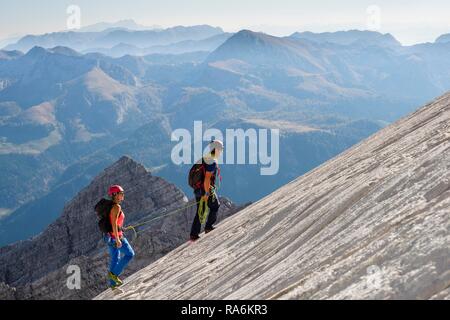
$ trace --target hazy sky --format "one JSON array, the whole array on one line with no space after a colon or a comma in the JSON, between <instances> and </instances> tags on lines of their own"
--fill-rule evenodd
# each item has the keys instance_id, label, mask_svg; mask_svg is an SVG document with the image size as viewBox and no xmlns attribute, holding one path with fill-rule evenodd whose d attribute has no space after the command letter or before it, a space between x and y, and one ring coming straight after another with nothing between
<instances>
[{"instance_id":1,"label":"hazy sky","mask_svg":"<svg viewBox=\"0 0 450 320\"><path fill-rule=\"evenodd\" d=\"M206 24L222 27L226 31L235 31L245 28L277 35L288 35L295 31L303 31L307 30L319 32L340 30L377 28L382 33L391 33L404 44L432 41L441 34L450 32L450 1L446 0L402 0L390 1L380 0L376 1L356 0L318 0L312 1L290 0L189 0L130 0L124 1L108 0L0 0L0 40L14 35L35 34L66 30L69 15L66 11L69 5L76 5L80 7L81 27L102 21L110 22L125 19L134 19L138 24L164 26ZM379 8L379 23L373 24L378 13L367 13L370 5Z\"/></svg>"}]
</instances>

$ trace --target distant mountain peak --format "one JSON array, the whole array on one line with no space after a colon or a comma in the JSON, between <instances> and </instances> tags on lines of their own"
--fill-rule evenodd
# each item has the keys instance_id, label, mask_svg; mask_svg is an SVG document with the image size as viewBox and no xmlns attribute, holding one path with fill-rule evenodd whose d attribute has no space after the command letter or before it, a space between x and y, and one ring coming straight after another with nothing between
<instances>
[{"instance_id":1,"label":"distant mountain peak","mask_svg":"<svg viewBox=\"0 0 450 320\"><path fill-rule=\"evenodd\" d=\"M57 46L47 50L53 53L65 55L70 56L81 56L82 54L68 47L62 46Z\"/></svg>"},{"instance_id":2,"label":"distant mountain peak","mask_svg":"<svg viewBox=\"0 0 450 320\"><path fill-rule=\"evenodd\" d=\"M124 19L114 22L100 22L80 28L78 31L85 32L101 32L110 29L121 29L140 30L155 29L159 29L162 27L156 25L150 26L146 26L139 24L133 19Z\"/></svg>"},{"instance_id":3,"label":"distant mountain peak","mask_svg":"<svg viewBox=\"0 0 450 320\"><path fill-rule=\"evenodd\" d=\"M265 33L261 32L257 32L247 29L242 29L231 37L230 39L233 38L268 38L273 37Z\"/></svg>"},{"instance_id":4,"label":"distant mountain peak","mask_svg":"<svg viewBox=\"0 0 450 320\"><path fill-rule=\"evenodd\" d=\"M34 46L27 52L25 56L30 57L40 57L46 54L48 54L48 51L44 48L40 46Z\"/></svg>"},{"instance_id":5,"label":"distant mountain peak","mask_svg":"<svg viewBox=\"0 0 450 320\"><path fill-rule=\"evenodd\" d=\"M249 29L243 29L239 31L235 34L238 35L253 35L259 33L254 31L253 31Z\"/></svg>"},{"instance_id":6,"label":"distant mountain peak","mask_svg":"<svg viewBox=\"0 0 450 320\"><path fill-rule=\"evenodd\" d=\"M103 172L99 173L92 183L93 185L98 184L99 181L107 180L111 180L111 184L121 184L119 177L124 175L132 177L136 180L151 176L151 172L146 169L142 164L137 162L133 159L127 155L123 155L120 159L103 170ZM119 180L113 180L115 176Z\"/></svg>"},{"instance_id":7,"label":"distant mountain peak","mask_svg":"<svg viewBox=\"0 0 450 320\"><path fill-rule=\"evenodd\" d=\"M82 54L68 47L64 46L56 46L52 48L46 48L39 46L33 46L26 54L26 56L30 57L39 58L45 55L50 54L57 54L76 57L77 56L81 56Z\"/></svg>"},{"instance_id":8,"label":"distant mountain peak","mask_svg":"<svg viewBox=\"0 0 450 320\"><path fill-rule=\"evenodd\" d=\"M193 29L203 29L214 30L220 33L222 33L224 32L222 28L220 27L216 27L206 24L202 24L200 25L196 25L186 26L182 25L174 26L166 29L164 30L169 30L186 29L186 30Z\"/></svg>"},{"instance_id":9,"label":"distant mountain peak","mask_svg":"<svg viewBox=\"0 0 450 320\"><path fill-rule=\"evenodd\" d=\"M104 171L106 172L126 170L130 170L134 172L136 174L150 174L143 165L137 162L127 155L123 155L122 157Z\"/></svg>"},{"instance_id":10,"label":"distant mountain peak","mask_svg":"<svg viewBox=\"0 0 450 320\"><path fill-rule=\"evenodd\" d=\"M112 77L107 73L102 68L98 66L94 66L92 69L78 78L73 80L72 83L81 83L86 86L89 91L94 92L101 95L105 99L110 100L114 100L116 95L119 95L126 92L130 90L128 86L120 82Z\"/></svg>"},{"instance_id":11,"label":"distant mountain peak","mask_svg":"<svg viewBox=\"0 0 450 320\"><path fill-rule=\"evenodd\" d=\"M6 50L0 50L0 60L9 60L17 58L23 56L23 54L21 51L15 50L10 51Z\"/></svg>"},{"instance_id":12,"label":"distant mountain peak","mask_svg":"<svg viewBox=\"0 0 450 320\"><path fill-rule=\"evenodd\" d=\"M301 61L305 61L301 51L301 46L293 40L284 38L277 37L260 32L256 32L244 29L233 35L212 53L208 57L207 62L212 62L222 60L239 60L255 64L262 64L267 65L293 63Z\"/></svg>"},{"instance_id":13,"label":"distant mountain peak","mask_svg":"<svg viewBox=\"0 0 450 320\"><path fill-rule=\"evenodd\" d=\"M295 32L287 38L304 39L317 42L326 42L338 44L343 45L349 45L357 43L372 45L373 44L377 44L385 46L397 46L401 45L399 41L389 33L383 34L379 32L367 30L359 30L353 29L353 30L330 32L315 33L310 31L300 32Z\"/></svg>"},{"instance_id":14,"label":"distant mountain peak","mask_svg":"<svg viewBox=\"0 0 450 320\"><path fill-rule=\"evenodd\" d=\"M440 36L435 40L435 43L449 43L450 41L450 34L444 34Z\"/></svg>"},{"instance_id":15,"label":"distant mountain peak","mask_svg":"<svg viewBox=\"0 0 450 320\"><path fill-rule=\"evenodd\" d=\"M238 48L240 47L244 48L249 45L253 46L256 44L274 44L272 43L283 41L282 39L260 32L255 32L247 29L243 29L233 35L224 42L221 47L230 47L230 46Z\"/></svg>"}]
</instances>

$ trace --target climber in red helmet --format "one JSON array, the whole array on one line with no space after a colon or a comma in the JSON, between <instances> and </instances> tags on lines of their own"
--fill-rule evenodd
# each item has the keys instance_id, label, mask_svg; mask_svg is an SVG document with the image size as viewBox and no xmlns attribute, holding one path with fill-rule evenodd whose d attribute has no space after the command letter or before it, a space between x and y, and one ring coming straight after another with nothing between
<instances>
[{"instance_id":1,"label":"climber in red helmet","mask_svg":"<svg viewBox=\"0 0 450 320\"><path fill-rule=\"evenodd\" d=\"M105 237L108 244L111 258L108 276L111 288L114 289L123 283L119 276L135 254L127 239L123 236L123 232L122 230L125 217L120 204L124 199L124 189L119 185L112 185L108 191L108 195L113 203L111 209L109 216L112 231L108 233ZM122 252L123 256L119 257Z\"/></svg>"}]
</instances>

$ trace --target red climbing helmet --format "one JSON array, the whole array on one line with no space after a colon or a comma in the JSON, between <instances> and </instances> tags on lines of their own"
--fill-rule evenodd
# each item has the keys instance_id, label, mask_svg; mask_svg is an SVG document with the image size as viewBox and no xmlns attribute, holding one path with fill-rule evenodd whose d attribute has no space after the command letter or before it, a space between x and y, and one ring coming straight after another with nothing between
<instances>
[{"instance_id":1,"label":"red climbing helmet","mask_svg":"<svg viewBox=\"0 0 450 320\"><path fill-rule=\"evenodd\" d=\"M124 189L119 185L113 185L109 188L108 193L108 195L111 196L115 194L120 192L124 192Z\"/></svg>"}]
</instances>

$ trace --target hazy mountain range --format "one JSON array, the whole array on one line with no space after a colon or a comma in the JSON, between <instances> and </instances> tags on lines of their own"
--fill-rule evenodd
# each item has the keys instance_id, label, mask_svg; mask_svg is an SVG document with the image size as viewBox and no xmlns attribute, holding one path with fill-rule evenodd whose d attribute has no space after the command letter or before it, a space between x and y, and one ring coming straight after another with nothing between
<instances>
[{"instance_id":1,"label":"hazy mountain range","mask_svg":"<svg viewBox=\"0 0 450 320\"><path fill-rule=\"evenodd\" d=\"M22 38L12 49L31 48L28 52L0 50L0 190L5 196L0 199L0 215L9 215L0 222L5 244L36 233L58 217L66 201L71 198L102 169L126 153L189 193L186 178L188 166L176 167L171 163L170 152L174 144L169 140L172 130L179 128L193 129L193 120L203 120L205 128L277 128L281 130L279 175L260 177L258 166L223 166L224 181L220 192L237 203L258 199L299 175L315 167L386 125L450 88L449 42L443 41L407 47L400 45L392 36L371 32L352 31L327 34L297 33L287 37L277 37L245 30L232 35L207 25L156 30L132 31L67 32ZM80 53L78 45L105 43L115 46L125 39L130 47L145 42L146 47L175 48L184 40L182 54L153 53L140 56L127 55L112 57L99 53ZM31 215L38 215L42 218L36 228L18 237L14 230L22 230ZM59 45L47 49L34 44ZM60 44L73 44L71 49Z\"/></svg>"},{"instance_id":2,"label":"hazy mountain range","mask_svg":"<svg viewBox=\"0 0 450 320\"><path fill-rule=\"evenodd\" d=\"M104 31L110 29L118 29L139 30L159 30L164 29L160 26L156 25L149 26L145 26L135 22L133 19L124 19L114 22L101 22L86 26L82 27L75 31L82 32L99 32Z\"/></svg>"},{"instance_id":3,"label":"hazy mountain range","mask_svg":"<svg viewBox=\"0 0 450 320\"><path fill-rule=\"evenodd\" d=\"M87 29L74 30L59 32L48 33L43 35L28 35L23 37L18 41L5 47L4 50L18 50L26 52L35 46L40 46L46 48L51 48L57 46L66 46L78 51L87 52L110 49L114 52L114 47L123 46L129 46L136 49L140 48L143 49L155 46L164 46L171 45L185 41L197 41L206 39L224 33L221 28L206 25L190 26L191 27L178 26L165 29L136 30L120 27L120 24L111 26L101 24ZM124 23L125 26L130 23Z\"/></svg>"}]
</instances>

